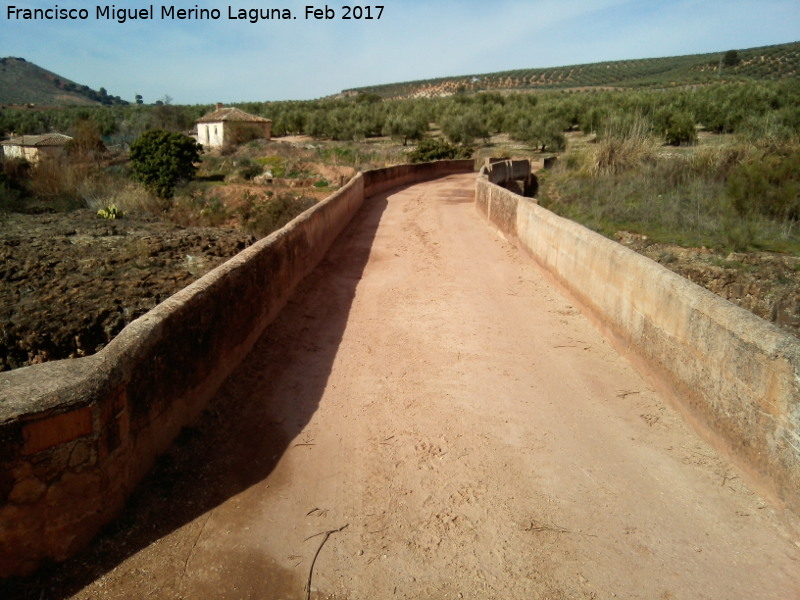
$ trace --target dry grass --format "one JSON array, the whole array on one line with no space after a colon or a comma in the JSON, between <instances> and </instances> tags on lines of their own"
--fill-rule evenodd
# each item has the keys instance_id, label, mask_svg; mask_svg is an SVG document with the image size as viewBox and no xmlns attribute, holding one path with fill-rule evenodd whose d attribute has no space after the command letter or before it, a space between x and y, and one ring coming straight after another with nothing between
<instances>
[{"instance_id":1,"label":"dry grass","mask_svg":"<svg viewBox=\"0 0 800 600\"><path fill-rule=\"evenodd\" d=\"M651 125L642 115L636 114L630 119L619 117L612 118L598 137L594 155L593 170L599 174L607 174L616 173L640 167L655 162L658 152L658 145L651 135Z\"/></svg>"},{"instance_id":2,"label":"dry grass","mask_svg":"<svg viewBox=\"0 0 800 600\"><path fill-rule=\"evenodd\" d=\"M608 136L594 144L576 143L560 158L555 169L540 175L540 203L611 238L620 230L647 235L651 240L691 247L703 246L738 251L758 249L785 252L800 252L800 236L793 220L775 218L755 212L743 216L733 205L727 185L729 173L744 161L748 161L763 155L765 150L729 137L726 144L713 143L696 148L691 152L674 152L654 144L637 128L629 141L616 135Z\"/></svg>"}]
</instances>

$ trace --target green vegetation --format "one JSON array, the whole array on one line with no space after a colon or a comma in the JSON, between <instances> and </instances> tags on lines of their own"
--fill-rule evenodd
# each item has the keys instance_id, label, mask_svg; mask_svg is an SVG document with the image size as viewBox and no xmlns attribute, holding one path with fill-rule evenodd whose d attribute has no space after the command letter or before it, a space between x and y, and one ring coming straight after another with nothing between
<instances>
[{"instance_id":1,"label":"green vegetation","mask_svg":"<svg viewBox=\"0 0 800 600\"><path fill-rule=\"evenodd\" d=\"M410 163L417 163L438 160L468 158L473 154L473 149L468 146L460 146L451 144L444 140L431 138L421 141L415 149L407 155Z\"/></svg>"},{"instance_id":2,"label":"green vegetation","mask_svg":"<svg viewBox=\"0 0 800 600\"><path fill-rule=\"evenodd\" d=\"M800 147L778 149L770 153L761 150L752 151L737 165L730 170L727 180L727 192L738 215L743 218L759 215L780 220L794 222L800 219Z\"/></svg>"},{"instance_id":3,"label":"green vegetation","mask_svg":"<svg viewBox=\"0 0 800 600\"><path fill-rule=\"evenodd\" d=\"M85 205L95 210L115 204L127 212L133 207L165 214L181 223L215 225L236 222L262 233L343 183L345 175L318 167L367 169L402 162L468 157L521 156L536 158L561 153L557 168L542 175L541 203L611 236L621 229L645 234L656 240L733 249L754 248L796 252L800 246L796 225L800 217L800 81L797 77L800 43L763 48L702 55L511 72L366 89L334 98L301 102L250 102L237 105L245 111L272 119L274 136L311 136L297 142L254 142L203 155L195 183L175 191L176 180L190 179L194 168L172 173L173 163L156 148L140 149L149 138L183 139L192 164L197 161L196 147L181 134L212 106L174 106L166 99L154 105L95 106L44 109L0 108L0 130L21 133L66 132L76 136L65 162L32 168L7 161L0 171L0 210L11 210L30 194L49 207ZM230 197L222 182L256 186L270 186L243 199ZM433 97L400 98L427 88ZM132 142L128 163L124 145ZM526 92L500 93L500 89Z\"/></svg>"},{"instance_id":4,"label":"green vegetation","mask_svg":"<svg viewBox=\"0 0 800 600\"><path fill-rule=\"evenodd\" d=\"M609 87L621 88L676 87L707 84L720 81L773 80L798 76L800 69L800 43L794 43L717 53L646 59L616 61L547 68L525 69L388 84L346 90L346 93L375 95L386 98L402 98L414 95L501 90L543 90Z\"/></svg>"},{"instance_id":5,"label":"green vegetation","mask_svg":"<svg viewBox=\"0 0 800 600\"><path fill-rule=\"evenodd\" d=\"M194 163L199 162L199 153L202 148L193 138L177 133L171 133L160 130L153 130L145 133L130 147L131 166L134 176L162 199L172 198L176 186L179 182L191 180L197 168Z\"/></svg>"},{"instance_id":6,"label":"green vegetation","mask_svg":"<svg viewBox=\"0 0 800 600\"><path fill-rule=\"evenodd\" d=\"M618 148L614 161L608 162L609 154L598 145L592 148L567 152L556 168L540 176L540 204L610 237L620 230L646 235L654 241L693 247L703 246L731 251L761 250L800 253L800 234L795 227L800 206L798 195L797 149L784 148L768 156L766 148L734 142L721 147L704 147L691 154L660 155L654 152L651 142L645 138L637 138Z\"/></svg>"},{"instance_id":7,"label":"green vegetation","mask_svg":"<svg viewBox=\"0 0 800 600\"><path fill-rule=\"evenodd\" d=\"M102 87L96 91L85 85L81 85L57 75L21 58L7 57L0 59L0 104L42 105L46 106L71 105L123 105L128 103L117 96L109 95L106 89Z\"/></svg>"}]
</instances>

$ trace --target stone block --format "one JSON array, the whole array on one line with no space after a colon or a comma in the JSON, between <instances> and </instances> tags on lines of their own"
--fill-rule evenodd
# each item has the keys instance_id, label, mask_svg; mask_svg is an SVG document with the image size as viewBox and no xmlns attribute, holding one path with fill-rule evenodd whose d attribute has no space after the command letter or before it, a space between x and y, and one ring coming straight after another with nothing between
<instances>
[{"instance_id":1,"label":"stone block","mask_svg":"<svg viewBox=\"0 0 800 600\"><path fill-rule=\"evenodd\" d=\"M79 409L58 415L44 418L27 424L23 428L24 446L24 453L30 455L63 443L91 434L93 430L92 419L92 407L88 406Z\"/></svg>"}]
</instances>

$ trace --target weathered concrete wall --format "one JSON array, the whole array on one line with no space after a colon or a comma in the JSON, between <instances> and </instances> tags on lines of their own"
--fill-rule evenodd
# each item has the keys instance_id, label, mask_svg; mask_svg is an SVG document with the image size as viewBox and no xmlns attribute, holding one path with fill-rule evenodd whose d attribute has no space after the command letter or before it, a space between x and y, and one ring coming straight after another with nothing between
<instances>
[{"instance_id":1,"label":"weathered concrete wall","mask_svg":"<svg viewBox=\"0 0 800 600\"><path fill-rule=\"evenodd\" d=\"M538 193L538 178L532 173L531 162L526 159L509 159L487 158L479 173L491 182L522 196L533 197Z\"/></svg>"},{"instance_id":2,"label":"weathered concrete wall","mask_svg":"<svg viewBox=\"0 0 800 600\"><path fill-rule=\"evenodd\" d=\"M500 159L488 158L481 170L481 174L486 176L491 183L502 184L511 180L523 180L531 177L532 174L530 161L526 159Z\"/></svg>"},{"instance_id":3,"label":"weathered concrete wall","mask_svg":"<svg viewBox=\"0 0 800 600\"><path fill-rule=\"evenodd\" d=\"M474 162L471 158L462 160L447 160L418 164L407 164L372 170L364 172L364 194L368 197L381 193L389 189L418 181L444 176L448 174L469 172L474 170Z\"/></svg>"},{"instance_id":4,"label":"weathered concrete wall","mask_svg":"<svg viewBox=\"0 0 800 600\"><path fill-rule=\"evenodd\" d=\"M629 249L506 190L479 177L476 194L476 208L503 233L514 239L563 285L615 336L669 382L678 401L737 459L790 508L800 513L800 340Z\"/></svg>"},{"instance_id":5,"label":"weathered concrete wall","mask_svg":"<svg viewBox=\"0 0 800 600\"><path fill-rule=\"evenodd\" d=\"M459 164L448 162L382 169L357 175L349 184L278 231L252 246L131 323L107 347L94 356L35 365L0 374L0 577L31 573L44 558L64 560L89 541L101 527L117 514L132 490L184 426L196 418L228 375L237 367L288 300L299 281L313 269L367 197L387 188L454 172L472 171L472 161Z\"/></svg>"}]
</instances>

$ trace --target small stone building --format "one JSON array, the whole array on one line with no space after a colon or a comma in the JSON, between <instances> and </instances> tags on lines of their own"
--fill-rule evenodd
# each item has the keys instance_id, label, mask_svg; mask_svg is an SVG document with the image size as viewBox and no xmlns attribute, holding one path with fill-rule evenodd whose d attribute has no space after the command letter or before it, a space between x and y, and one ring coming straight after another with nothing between
<instances>
[{"instance_id":1,"label":"small stone building","mask_svg":"<svg viewBox=\"0 0 800 600\"><path fill-rule=\"evenodd\" d=\"M60 156L66 145L73 138L69 136L57 133L49 133L38 135L25 135L12 138L8 140L0 141L0 150L3 158L20 158L34 164L44 158L52 158Z\"/></svg>"},{"instance_id":2,"label":"small stone building","mask_svg":"<svg viewBox=\"0 0 800 600\"><path fill-rule=\"evenodd\" d=\"M197 122L197 141L207 148L213 148L242 143L255 139L270 139L272 120L249 114L235 107L224 107L217 103L217 110L202 117Z\"/></svg>"}]
</instances>

